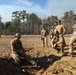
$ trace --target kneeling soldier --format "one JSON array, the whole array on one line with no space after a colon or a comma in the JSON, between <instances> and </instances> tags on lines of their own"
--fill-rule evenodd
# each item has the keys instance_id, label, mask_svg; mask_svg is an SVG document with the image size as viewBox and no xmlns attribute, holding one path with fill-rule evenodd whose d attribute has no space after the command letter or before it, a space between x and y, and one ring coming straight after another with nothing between
<instances>
[{"instance_id":1,"label":"kneeling soldier","mask_svg":"<svg viewBox=\"0 0 76 75\"><path fill-rule=\"evenodd\" d=\"M59 34L59 32L58 31L54 31L54 36L51 41L51 46L56 49L59 54L60 50L63 54L64 52L64 42L63 35Z\"/></svg>"}]
</instances>

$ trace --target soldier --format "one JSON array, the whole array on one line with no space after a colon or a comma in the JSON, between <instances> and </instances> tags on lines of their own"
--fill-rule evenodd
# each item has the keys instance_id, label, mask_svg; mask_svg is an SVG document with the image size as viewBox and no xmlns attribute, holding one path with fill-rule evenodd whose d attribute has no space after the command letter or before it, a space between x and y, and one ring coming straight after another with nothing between
<instances>
[{"instance_id":1,"label":"soldier","mask_svg":"<svg viewBox=\"0 0 76 75\"><path fill-rule=\"evenodd\" d=\"M61 20L58 20L58 25L56 25L55 30L56 31L58 31L60 36L61 35L62 35L64 42L64 43L66 47L66 43L64 37L65 29L64 25L61 24Z\"/></svg>"},{"instance_id":2,"label":"soldier","mask_svg":"<svg viewBox=\"0 0 76 75\"><path fill-rule=\"evenodd\" d=\"M54 35L54 32L55 28L58 24L58 22L56 21L54 26L51 27L50 34L50 39L52 39Z\"/></svg>"},{"instance_id":3,"label":"soldier","mask_svg":"<svg viewBox=\"0 0 76 75\"><path fill-rule=\"evenodd\" d=\"M20 63L20 57L22 57L26 60L33 65L36 63L25 54L26 50L23 48L21 40L20 41L21 35L18 33L15 34L15 40L14 38L11 42L11 55L13 59L14 59L16 63Z\"/></svg>"},{"instance_id":4,"label":"soldier","mask_svg":"<svg viewBox=\"0 0 76 75\"><path fill-rule=\"evenodd\" d=\"M64 52L64 43L63 36L59 34L59 32L58 31L54 31L54 36L51 41L51 46L56 49L59 54L60 50L63 54Z\"/></svg>"},{"instance_id":5,"label":"soldier","mask_svg":"<svg viewBox=\"0 0 76 75\"><path fill-rule=\"evenodd\" d=\"M70 42L69 49L70 47L69 51L69 54L67 55L72 55L73 53L73 45L76 41L76 20L74 26L73 24L73 29L74 31L72 37L70 38Z\"/></svg>"},{"instance_id":6,"label":"soldier","mask_svg":"<svg viewBox=\"0 0 76 75\"><path fill-rule=\"evenodd\" d=\"M52 39L54 35L53 33L54 31L54 26L52 26L50 32L50 39Z\"/></svg>"},{"instance_id":7,"label":"soldier","mask_svg":"<svg viewBox=\"0 0 76 75\"><path fill-rule=\"evenodd\" d=\"M48 47L48 33L47 28L46 30L44 26L43 29L41 31L41 39L43 42L43 47Z\"/></svg>"},{"instance_id":8,"label":"soldier","mask_svg":"<svg viewBox=\"0 0 76 75\"><path fill-rule=\"evenodd\" d=\"M58 24L57 20L56 22L55 20L55 26L59 25Z\"/></svg>"},{"instance_id":9,"label":"soldier","mask_svg":"<svg viewBox=\"0 0 76 75\"><path fill-rule=\"evenodd\" d=\"M61 24L61 20L58 20L58 25L56 25L55 30L56 30L60 33L58 34L64 34L65 32L65 27Z\"/></svg>"}]
</instances>

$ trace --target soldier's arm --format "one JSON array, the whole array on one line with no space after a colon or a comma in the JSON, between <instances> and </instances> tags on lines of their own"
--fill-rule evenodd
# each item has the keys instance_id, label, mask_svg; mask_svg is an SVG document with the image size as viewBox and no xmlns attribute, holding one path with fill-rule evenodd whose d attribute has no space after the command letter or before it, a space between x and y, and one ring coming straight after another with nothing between
<instances>
[{"instance_id":1,"label":"soldier's arm","mask_svg":"<svg viewBox=\"0 0 76 75\"><path fill-rule=\"evenodd\" d=\"M23 47L22 42L20 40L21 46L21 48L23 52L27 52L26 51Z\"/></svg>"},{"instance_id":2,"label":"soldier's arm","mask_svg":"<svg viewBox=\"0 0 76 75\"><path fill-rule=\"evenodd\" d=\"M65 34L65 27L63 25L63 34Z\"/></svg>"},{"instance_id":3,"label":"soldier's arm","mask_svg":"<svg viewBox=\"0 0 76 75\"><path fill-rule=\"evenodd\" d=\"M15 49L13 45L11 43L11 51L13 52L16 51L14 52L19 52L19 51Z\"/></svg>"},{"instance_id":4,"label":"soldier's arm","mask_svg":"<svg viewBox=\"0 0 76 75\"><path fill-rule=\"evenodd\" d=\"M54 36L51 41L51 45L53 48L54 44L53 46L54 38Z\"/></svg>"}]
</instances>

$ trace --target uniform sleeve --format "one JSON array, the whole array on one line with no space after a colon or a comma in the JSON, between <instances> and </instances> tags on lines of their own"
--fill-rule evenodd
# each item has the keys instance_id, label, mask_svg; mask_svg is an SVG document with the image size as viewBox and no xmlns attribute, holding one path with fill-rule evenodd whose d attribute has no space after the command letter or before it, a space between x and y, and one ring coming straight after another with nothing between
<instances>
[{"instance_id":1,"label":"uniform sleeve","mask_svg":"<svg viewBox=\"0 0 76 75\"><path fill-rule=\"evenodd\" d=\"M65 29L64 25L62 25L63 31L63 35L65 33Z\"/></svg>"},{"instance_id":2,"label":"uniform sleeve","mask_svg":"<svg viewBox=\"0 0 76 75\"><path fill-rule=\"evenodd\" d=\"M23 48L22 41L20 41L22 51L24 52L27 51Z\"/></svg>"},{"instance_id":3,"label":"uniform sleeve","mask_svg":"<svg viewBox=\"0 0 76 75\"><path fill-rule=\"evenodd\" d=\"M22 43L19 39L19 43L22 49Z\"/></svg>"},{"instance_id":4,"label":"uniform sleeve","mask_svg":"<svg viewBox=\"0 0 76 75\"><path fill-rule=\"evenodd\" d=\"M12 40L10 44L11 46L11 50L12 52L15 51L14 44L14 40Z\"/></svg>"}]
</instances>

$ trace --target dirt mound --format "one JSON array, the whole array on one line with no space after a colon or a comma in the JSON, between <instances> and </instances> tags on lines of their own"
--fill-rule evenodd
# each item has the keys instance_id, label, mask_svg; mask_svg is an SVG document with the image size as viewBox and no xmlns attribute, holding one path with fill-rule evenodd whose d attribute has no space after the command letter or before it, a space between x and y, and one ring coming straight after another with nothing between
<instances>
[{"instance_id":1,"label":"dirt mound","mask_svg":"<svg viewBox=\"0 0 76 75\"><path fill-rule=\"evenodd\" d=\"M20 64L20 66L14 63L11 63L11 61L7 59L3 58L0 58L0 74L3 75L75 75L76 73L76 57L70 57L65 54L64 55L60 53L57 54L56 52L57 51L50 48L35 47L28 47L30 46L26 47L27 52L25 53L37 63L37 66L36 67L28 64L29 63L24 64L26 63L23 63L23 62L27 62L25 61L22 61L22 64L21 66ZM25 71L26 72L23 72L23 68Z\"/></svg>"},{"instance_id":2,"label":"dirt mound","mask_svg":"<svg viewBox=\"0 0 76 75\"><path fill-rule=\"evenodd\" d=\"M75 70L76 72L76 58L64 57L62 58L60 58L62 59L55 62L55 63L48 67L50 68L46 69L46 71L44 71L42 75L75 75L76 74ZM70 60L67 60L68 59ZM74 59L74 60L73 61L73 59Z\"/></svg>"},{"instance_id":3,"label":"dirt mound","mask_svg":"<svg viewBox=\"0 0 76 75\"><path fill-rule=\"evenodd\" d=\"M67 56L66 50L64 54L60 53L56 53L56 50L54 50L51 48L44 48L40 47L36 47L34 48L28 52L26 53L33 58L34 58L34 59L40 67L40 68L35 75L75 75L76 73L76 57L73 57Z\"/></svg>"},{"instance_id":4,"label":"dirt mound","mask_svg":"<svg viewBox=\"0 0 76 75\"><path fill-rule=\"evenodd\" d=\"M5 58L0 58L0 75L29 75L23 72L21 67L18 65L14 63L11 63L11 61Z\"/></svg>"}]
</instances>

